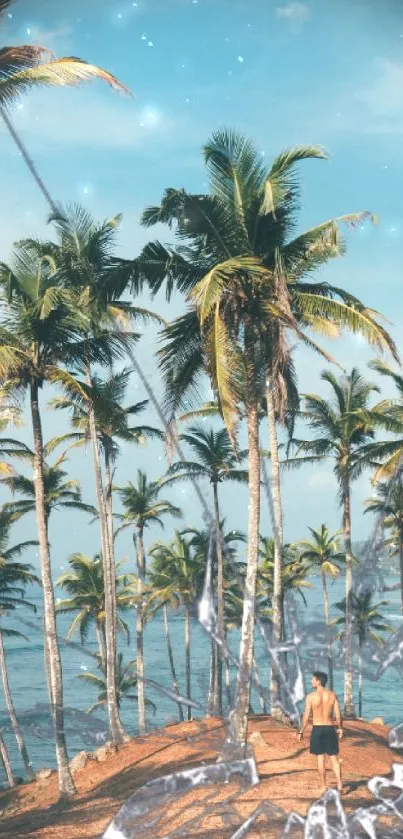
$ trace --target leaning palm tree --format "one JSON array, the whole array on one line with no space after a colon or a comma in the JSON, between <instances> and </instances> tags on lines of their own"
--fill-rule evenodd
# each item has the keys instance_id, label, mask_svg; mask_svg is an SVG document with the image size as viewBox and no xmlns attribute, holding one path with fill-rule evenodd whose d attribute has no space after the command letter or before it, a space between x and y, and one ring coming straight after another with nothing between
<instances>
[{"instance_id":1,"label":"leaning palm tree","mask_svg":"<svg viewBox=\"0 0 403 839\"><path fill-rule=\"evenodd\" d=\"M0 114L10 134L41 191L49 205L53 215L57 216L59 211L11 121L9 114L9 108L19 96L31 88L42 86L74 86L93 79L101 79L117 90L130 93L126 87L107 71L74 57L66 57L58 59L45 47L30 45L9 46L0 50ZM15 0L0 0L0 24L6 12L13 4Z\"/></svg>"},{"instance_id":2,"label":"leaning palm tree","mask_svg":"<svg viewBox=\"0 0 403 839\"><path fill-rule=\"evenodd\" d=\"M392 551L392 555L398 555L399 559L401 597L403 611L403 479L400 469L398 475L380 483L376 483L376 494L372 497L366 500L364 512L372 512L382 516L382 521L383 529L389 533L386 544L390 546Z\"/></svg>"},{"instance_id":3,"label":"leaning palm tree","mask_svg":"<svg viewBox=\"0 0 403 839\"><path fill-rule=\"evenodd\" d=\"M174 540L170 544L160 543L155 543L149 552L152 559L152 578L156 586L153 598L158 602L164 603L172 601L173 597L177 598L184 607L185 619L185 662L186 696L190 701L191 696L191 611L201 590L204 571L204 566L192 552L190 541L176 531ZM188 705L188 720L192 719L192 708Z\"/></svg>"},{"instance_id":4,"label":"leaning palm tree","mask_svg":"<svg viewBox=\"0 0 403 839\"><path fill-rule=\"evenodd\" d=\"M13 517L3 509L0 515L0 668L2 677L4 696L11 724L25 769L28 780L33 780L35 776L14 706L9 681L4 638L24 637L21 633L4 625L4 616L18 608L23 607L36 611L35 605L25 599L25 589L28 584L41 583L33 571L33 567L29 564L19 562L17 558L29 547L38 545L36 541L26 541L10 547L9 542L9 530Z\"/></svg>"},{"instance_id":5,"label":"leaning palm tree","mask_svg":"<svg viewBox=\"0 0 403 839\"><path fill-rule=\"evenodd\" d=\"M309 528L312 538L311 540L300 540L293 545L300 553L301 560L305 561L309 567L319 571L321 578L324 606L324 613L327 637L329 686L333 691L333 668L332 641L330 627L329 599L327 587L327 576L333 580L337 578L341 571L340 563L344 562L345 556L340 550L340 538L342 534L341 529L331 534L327 526L323 523L318 530Z\"/></svg>"},{"instance_id":6,"label":"leaning palm tree","mask_svg":"<svg viewBox=\"0 0 403 839\"><path fill-rule=\"evenodd\" d=\"M179 439L188 446L192 453L194 460L178 461L170 466L167 475L167 482L181 480L208 480L212 487L213 496L215 527L215 547L217 558L217 625L218 637L221 643L218 651L214 697L215 710L221 717L222 713L222 677L224 656L223 652L224 632L224 576L222 534L220 527L220 512L218 490L218 485L228 481L248 484L248 471L238 467L240 458L235 455L229 434L225 427L216 431L212 428L205 428L201 423L190 427L187 432L180 435Z\"/></svg>"},{"instance_id":7,"label":"leaning palm tree","mask_svg":"<svg viewBox=\"0 0 403 839\"><path fill-rule=\"evenodd\" d=\"M144 680L144 652L143 645L144 621L142 599L142 591L145 585L146 569L146 563L144 545L144 529L154 523L163 527L163 520L166 516L181 517L182 513L180 509L167 500L160 498L163 486L163 480L155 481L148 481L146 474L138 469L137 476L137 484L130 482L118 490L123 505L124 513L118 516L121 522L117 532L130 528L133 532L133 539L136 551L137 565L136 639L136 661L138 688L139 730L142 735L146 729L146 710Z\"/></svg>"},{"instance_id":8,"label":"leaning palm tree","mask_svg":"<svg viewBox=\"0 0 403 839\"><path fill-rule=\"evenodd\" d=\"M362 684L363 680L362 675L363 651L364 644L368 641L373 641L377 644L382 645L385 643L384 638L378 633L393 632L394 628L384 623L384 618L379 609L384 606L388 605L388 601L381 601L377 603L373 603L373 592L368 590L360 592L353 593L351 599L353 634L356 635L358 642L358 674L359 696L359 717L362 718ZM345 599L336 604L336 608L343 612L341 617L332 622L336 624L346 624L346 604ZM346 630L342 630L337 637L344 638Z\"/></svg>"},{"instance_id":9,"label":"leaning palm tree","mask_svg":"<svg viewBox=\"0 0 403 839\"><path fill-rule=\"evenodd\" d=\"M59 577L55 584L59 588L63 588L69 597L58 600L56 609L58 613L75 614L66 638L70 638L78 630L82 644L87 639L91 626L94 625L98 644L99 654L102 665L106 668L105 608L105 591L102 559L99 555L92 558L79 553L70 556L68 562L70 570ZM118 573L116 579L115 588L116 594L117 630L126 636L128 644L130 640L129 627L118 613L123 610L127 610L132 603L135 593L132 575ZM124 563L116 563L116 571L119 571Z\"/></svg>"},{"instance_id":10,"label":"leaning palm tree","mask_svg":"<svg viewBox=\"0 0 403 839\"><path fill-rule=\"evenodd\" d=\"M343 512L343 530L346 571L346 624L345 641L346 647L344 693L344 712L347 717L354 717L352 649L352 622L351 601L353 581L353 557L351 535L351 484L372 461L367 452L366 446L374 437L373 427L367 418L367 410L370 396L379 389L360 375L355 367L351 373L338 379L329 371L323 372L321 378L330 386L332 399L326 399L314 394L306 394L304 409L302 415L315 435L311 440L294 440L297 450L297 457L289 461L292 465L307 463L317 463L332 459Z\"/></svg>"},{"instance_id":11,"label":"leaning palm tree","mask_svg":"<svg viewBox=\"0 0 403 839\"><path fill-rule=\"evenodd\" d=\"M248 432L249 477L248 568L236 706L232 724L235 741L245 743L253 653L254 609L259 544L260 488L259 409L265 392L269 394L269 416L273 471L273 505L275 517L276 560L274 606L274 639L281 638L281 553L282 528L278 462L276 458L276 420L283 418L292 363L287 332L318 350L306 331L313 329L322 334L336 334L343 326L362 333L372 345L394 348L393 342L377 321L376 315L346 292L323 283L303 282L305 275L342 251L338 220L331 220L293 239L299 196L296 165L306 158L325 158L323 150L311 146L284 151L268 169L257 149L242 136L229 130L215 133L203 150L212 192L207 195L194 195L175 189L167 189L159 206L146 209L142 222L149 227L160 222L176 228L178 246L166 246L157 241L148 244L133 265L133 286L136 290L145 280L155 293L165 281L169 297L174 287L187 294L190 309L164 331L165 344L160 354L166 385L166 408L170 416L185 407L185 400L197 395L204 375L208 374L232 440L235 441L240 410L245 415ZM363 214L342 217L347 223L356 224Z\"/></svg>"}]
</instances>

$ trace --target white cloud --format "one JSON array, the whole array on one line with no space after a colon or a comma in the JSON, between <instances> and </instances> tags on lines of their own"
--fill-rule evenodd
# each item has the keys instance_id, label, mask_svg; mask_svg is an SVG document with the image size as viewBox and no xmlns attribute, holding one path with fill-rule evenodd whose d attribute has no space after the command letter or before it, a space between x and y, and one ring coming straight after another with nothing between
<instances>
[{"instance_id":1,"label":"white cloud","mask_svg":"<svg viewBox=\"0 0 403 839\"><path fill-rule=\"evenodd\" d=\"M39 26L30 26L29 31L30 41L53 50L60 41L64 42L69 39L73 32L72 26L66 23L60 23L60 25L53 29L46 29Z\"/></svg>"},{"instance_id":2,"label":"white cloud","mask_svg":"<svg viewBox=\"0 0 403 839\"><path fill-rule=\"evenodd\" d=\"M395 62L385 59L378 59L374 62L378 72L371 83L357 92L355 96L357 103L367 115L369 124L374 133L382 132L386 130L395 133L403 133L403 63Z\"/></svg>"},{"instance_id":3,"label":"white cloud","mask_svg":"<svg viewBox=\"0 0 403 839\"><path fill-rule=\"evenodd\" d=\"M310 10L307 5L299 2L291 2L282 6L276 7L276 13L278 18L282 18L299 25L305 22L310 16Z\"/></svg>"},{"instance_id":4,"label":"white cloud","mask_svg":"<svg viewBox=\"0 0 403 839\"><path fill-rule=\"evenodd\" d=\"M333 473L329 471L316 471L308 478L307 485L312 489L326 489L330 487L335 488L335 479Z\"/></svg>"}]
</instances>

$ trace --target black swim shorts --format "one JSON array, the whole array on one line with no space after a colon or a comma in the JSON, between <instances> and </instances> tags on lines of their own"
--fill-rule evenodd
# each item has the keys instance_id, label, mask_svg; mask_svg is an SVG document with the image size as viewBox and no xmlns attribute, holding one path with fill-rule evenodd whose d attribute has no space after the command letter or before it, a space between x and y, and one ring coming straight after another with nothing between
<instances>
[{"instance_id":1,"label":"black swim shorts","mask_svg":"<svg viewBox=\"0 0 403 839\"><path fill-rule=\"evenodd\" d=\"M339 740L334 726L330 725L314 725L312 729L310 741L310 753L317 755L327 754L328 755L337 755L339 752Z\"/></svg>"}]
</instances>

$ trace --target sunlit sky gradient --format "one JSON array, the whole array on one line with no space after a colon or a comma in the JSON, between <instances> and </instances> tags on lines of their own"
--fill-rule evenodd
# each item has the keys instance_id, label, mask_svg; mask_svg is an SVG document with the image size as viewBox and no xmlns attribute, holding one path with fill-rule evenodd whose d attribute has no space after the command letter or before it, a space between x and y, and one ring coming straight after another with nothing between
<instances>
[{"instance_id":1,"label":"sunlit sky gradient","mask_svg":"<svg viewBox=\"0 0 403 839\"><path fill-rule=\"evenodd\" d=\"M41 43L61 55L76 55L107 68L129 86L136 98L126 98L99 83L75 90L40 90L25 96L13 111L13 119L55 200L82 203L99 220L122 212L124 216L119 236L120 254L134 257L151 233L138 225L142 208L158 202L167 185L202 192L206 186L200 149L213 130L223 126L235 127L253 139L268 161L284 147L304 143L323 144L330 152L330 162L310 162L300 167L304 192L301 229L342 213L369 208L380 216L377 228L366 225L348 236L348 255L327 269L321 276L346 288L386 315L398 346L403 352L402 327L403 214L400 185L403 181L403 3L391 0L313 0L309 3L274 0L146 0L118 2L68 0L60 11L53 0L22 0L12 8L3 33L3 43ZM0 259L8 259L13 241L30 234L49 235L46 220L48 208L6 132L0 124L0 146L2 165ZM336 529L340 520L331 466L289 474L284 481L286 539L304 538L307 525L318 526L323 520ZM54 514L52 541L57 552L56 569L72 550L96 552L97 528L87 526L85 516ZM153 444L141 452L130 448L117 474L118 484L132 477L138 464L156 478L165 468L164 452ZM362 341L347 336L332 346L333 355L349 369L353 363L363 369L372 356ZM318 375L324 364L303 349L296 354L301 390L324 391ZM232 487L222 498L229 526L246 526L246 492ZM362 515L361 501L368 495L368 480L359 480L354 493L354 538L365 538L371 521ZM91 453L72 456L69 470L83 482L86 501L92 498ZM160 394L156 364L150 360L156 334L149 332L139 346L139 358ZM181 487L170 495L185 507L185 523L198 523L199 515L192 488ZM169 309L162 295L149 305L168 318L182 310L179 296ZM47 438L66 429L65 418L47 413L45 428ZM129 401L146 395L134 381ZM267 507L263 503L262 532L268 532ZM168 242L165 229L150 232ZM122 540L122 550L130 551L130 542ZM27 536L33 522L21 526Z\"/></svg>"}]
</instances>

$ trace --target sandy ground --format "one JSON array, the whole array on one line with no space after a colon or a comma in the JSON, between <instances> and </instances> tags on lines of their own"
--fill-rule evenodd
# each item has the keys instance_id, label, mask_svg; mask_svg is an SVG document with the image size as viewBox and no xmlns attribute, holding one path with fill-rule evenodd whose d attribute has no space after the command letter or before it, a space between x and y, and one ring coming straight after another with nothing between
<instances>
[{"instance_id":1,"label":"sandy ground","mask_svg":"<svg viewBox=\"0 0 403 839\"><path fill-rule=\"evenodd\" d=\"M0 794L0 835L12 839L99 839L121 806L133 792L151 779L202 763L215 762L226 734L221 721L211 719L173 725L142 738L136 738L102 763L92 761L75 776L77 795L68 802L58 802L57 780L54 772L47 780L21 786ZM290 810L305 815L312 802L320 796L315 761L309 753L309 729L303 743L299 743L293 730L273 721L268 717L255 717L249 721L249 735L259 732L254 748L261 784L245 791L236 783L219 786L207 786L163 804L155 816L153 827L136 833L135 837L197 837L205 839L228 839L259 804L264 805L270 800L278 808L261 814L247 835L249 839L277 836ZM358 721L346 722L341 751L344 786L343 801L346 811L367 805L372 798L366 785L370 776L391 774L391 763L403 761L387 747L387 726ZM334 779L329 769L328 786L334 786Z\"/></svg>"}]
</instances>

